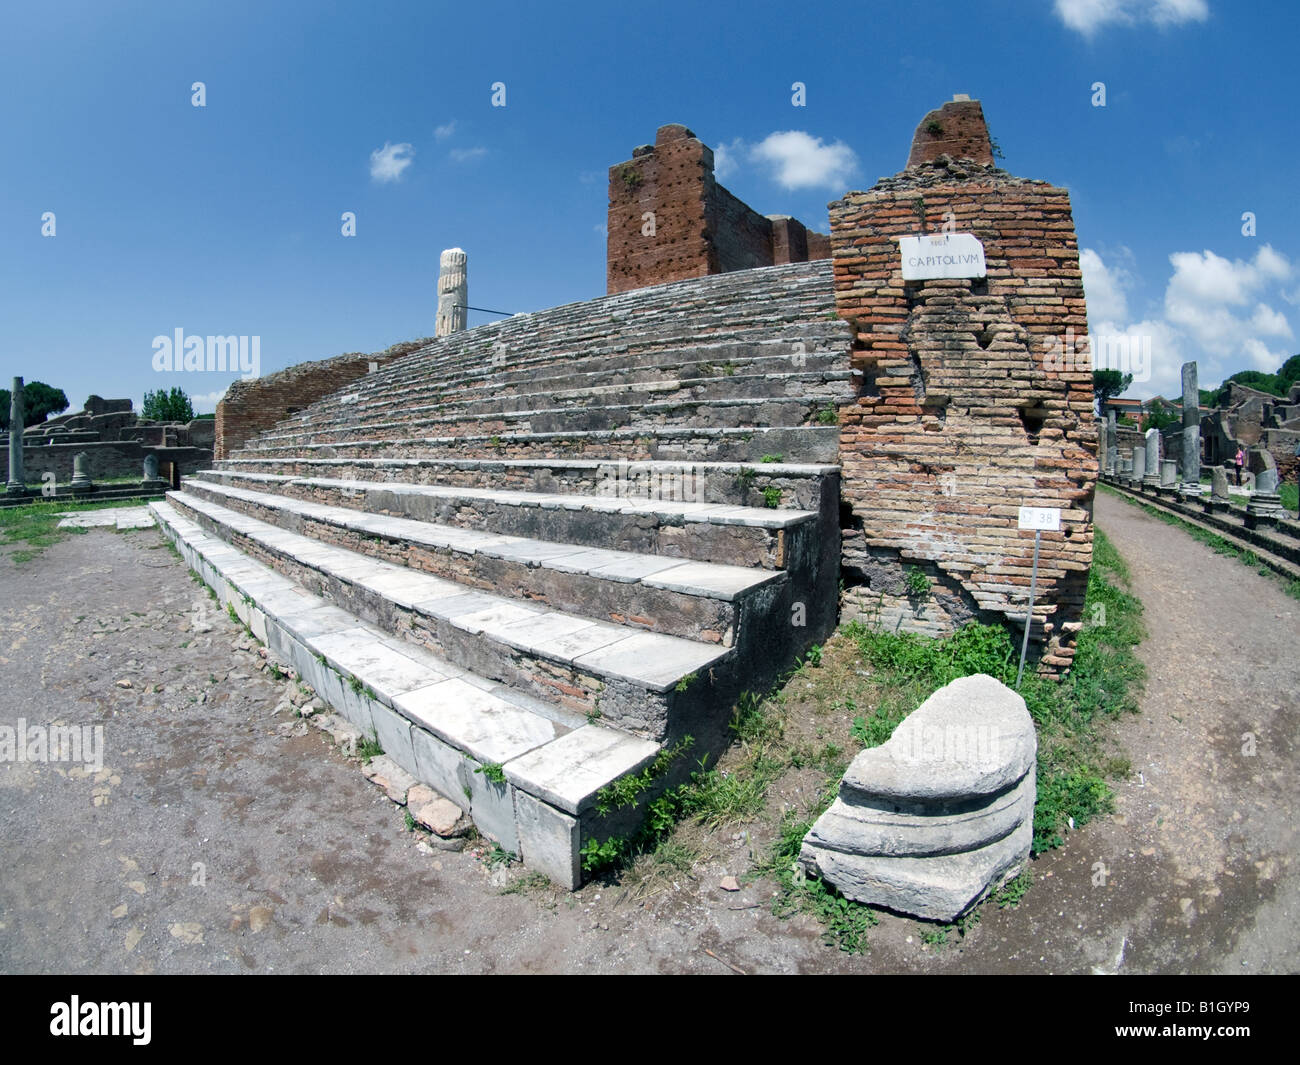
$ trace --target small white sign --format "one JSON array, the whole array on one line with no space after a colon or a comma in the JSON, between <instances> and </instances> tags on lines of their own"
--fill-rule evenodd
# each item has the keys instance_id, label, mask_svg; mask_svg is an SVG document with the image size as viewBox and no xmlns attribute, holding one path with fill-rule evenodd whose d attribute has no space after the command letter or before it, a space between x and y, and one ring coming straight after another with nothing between
<instances>
[{"instance_id":1,"label":"small white sign","mask_svg":"<svg viewBox=\"0 0 1300 1065\"><path fill-rule=\"evenodd\" d=\"M1024 530L1053 531L1059 531L1061 512L1059 508L1044 508L1020 506L1019 511L1019 529Z\"/></svg>"},{"instance_id":2,"label":"small white sign","mask_svg":"<svg viewBox=\"0 0 1300 1065\"><path fill-rule=\"evenodd\" d=\"M899 237L903 279L908 281L953 278L978 278L986 276L984 250L981 242L971 233L942 233L932 235Z\"/></svg>"}]
</instances>

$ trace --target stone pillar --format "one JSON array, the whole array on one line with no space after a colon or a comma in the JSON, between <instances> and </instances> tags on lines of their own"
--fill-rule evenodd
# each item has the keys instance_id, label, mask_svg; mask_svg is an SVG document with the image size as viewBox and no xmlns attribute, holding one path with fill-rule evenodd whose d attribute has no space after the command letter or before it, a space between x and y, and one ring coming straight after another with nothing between
<instances>
[{"instance_id":1,"label":"stone pillar","mask_svg":"<svg viewBox=\"0 0 1300 1065\"><path fill-rule=\"evenodd\" d=\"M156 454L151 453L146 455L143 461L143 481L146 486L153 484L160 484L159 467L158 459Z\"/></svg>"},{"instance_id":2,"label":"stone pillar","mask_svg":"<svg viewBox=\"0 0 1300 1065\"><path fill-rule=\"evenodd\" d=\"M9 445L9 469L6 494L19 496L26 495L23 447L23 434L24 424L22 408L23 388L23 377L13 377L12 385L8 445Z\"/></svg>"},{"instance_id":3,"label":"stone pillar","mask_svg":"<svg viewBox=\"0 0 1300 1065\"><path fill-rule=\"evenodd\" d=\"M1278 492L1278 477L1276 468L1270 467L1259 472L1256 476L1254 490L1248 502L1244 522L1245 526L1252 529L1260 525L1271 525L1276 523L1278 519L1286 517Z\"/></svg>"},{"instance_id":4,"label":"stone pillar","mask_svg":"<svg viewBox=\"0 0 1300 1065\"><path fill-rule=\"evenodd\" d=\"M1160 465L1160 487L1165 488L1171 488L1176 486L1178 482L1178 471L1177 464L1174 460L1164 459Z\"/></svg>"},{"instance_id":5,"label":"stone pillar","mask_svg":"<svg viewBox=\"0 0 1300 1065\"><path fill-rule=\"evenodd\" d=\"M466 307L468 295L467 282L467 255L460 247L441 252L437 292L438 301L435 331L435 337L442 337L466 329Z\"/></svg>"},{"instance_id":6,"label":"stone pillar","mask_svg":"<svg viewBox=\"0 0 1300 1065\"><path fill-rule=\"evenodd\" d=\"M81 495L88 494L94 491L95 487L87 471L89 457L87 453L83 451L74 457L73 475L70 487L74 495Z\"/></svg>"},{"instance_id":7,"label":"stone pillar","mask_svg":"<svg viewBox=\"0 0 1300 1065\"><path fill-rule=\"evenodd\" d=\"M1144 484L1154 486L1159 484L1159 466L1161 454L1161 437L1158 429L1152 428L1145 434L1145 470L1142 479Z\"/></svg>"},{"instance_id":8,"label":"stone pillar","mask_svg":"<svg viewBox=\"0 0 1300 1065\"><path fill-rule=\"evenodd\" d=\"M1098 457L1099 467L1102 474L1111 473L1108 465L1109 447L1109 422L1104 419L1099 422L1098 431Z\"/></svg>"},{"instance_id":9,"label":"stone pillar","mask_svg":"<svg viewBox=\"0 0 1300 1065\"><path fill-rule=\"evenodd\" d=\"M1229 484L1225 470L1221 465L1212 468L1212 498L1226 502L1230 500Z\"/></svg>"},{"instance_id":10,"label":"stone pillar","mask_svg":"<svg viewBox=\"0 0 1300 1065\"><path fill-rule=\"evenodd\" d=\"M1225 469L1221 466L1214 466L1210 468L1211 478L1211 489L1208 496L1201 494L1201 508L1208 514L1227 509L1230 505L1229 483Z\"/></svg>"},{"instance_id":11,"label":"stone pillar","mask_svg":"<svg viewBox=\"0 0 1300 1065\"><path fill-rule=\"evenodd\" d=\"M1199 401L1197 363L1193 361L1182 364L1182 427L1180 472L1185 491L1200 492L1200 444Z\"/></svg>"}]
</instances>

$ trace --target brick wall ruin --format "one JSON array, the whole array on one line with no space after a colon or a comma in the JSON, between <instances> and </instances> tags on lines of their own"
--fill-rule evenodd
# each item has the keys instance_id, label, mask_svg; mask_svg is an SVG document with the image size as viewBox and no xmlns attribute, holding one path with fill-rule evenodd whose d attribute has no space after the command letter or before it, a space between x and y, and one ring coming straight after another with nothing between
<instances>
[{"instance_id":1,"label":"brick wall ruin","mask_svg":"<svg viewBox=\"0 0 1300 1065\"><path fill-rule=\"evenodd\" d=\"M611 294L651 285L743 269L830 257L829 236L810 231L791 216L761 216L715 180L713 152L682 125L665 125L658 130L655 144L635 148L632 159L610 168L607 251L607 292Z\"/></svg>"},{"instance_id":2,"label":"brick wall ruin","mask_svg":"<svg viewBox=\"0 0 1300 1065\"><path fill-rule=\"evenodd\" d=\"M82 410L52 417L24 429L24 475L29 484L41 483L43 477L52 473L58 483L71 481L75 456L85 452L87 473L94 479L140 478L145 456L153 454L163 469L172 462L186 475L209 466L213 457L213 419L197 419L186 422L165 422L140 418L133 408L132 399L107 399L91 394ZM0 476L8 477L8 432L0 433Z\"/></svg>"},{"instance_id":3,"label":"brick wall ruin","mask_svg":"<svg viewBox=\"0 0 1300 1065\"><path fill-rule=\"evenodd\" d=\"M925 115L915 131L907 165L908 168L936 160L942 154L954 159L969 159L985 167L994 163L993 149L981 103L960 95Z\"/></svg>"},{"instance_id":4,"label":"brick wall ruin","mask_svg":"<svg viewBox=\"0 0 1300 1065\"><path fill-rule=\"evenodd\" d=\"M248 440L298 411L344 387L369 372L371 363L381 365L433 342L426 338L399 344L376 354L349 353L322 360L299 364L272 374L233 382L217 406L215 436L215 457L222 460Z\"/></svg>"},{"instance_id":5,"label":"brick wall ruin","mask_svg":"<svg viewBox=\"0 0 1300 1065\"><path fill-rule=\"evenodd\" d=\"M865 615L889 628L944 634L970 618L992 616L1023 625L1034 534L1017 530L1019 505L1062 508L1061 532L1043 534L1031 646L1037 644L1044 672L1059 672L1071 663L1091 558L1093 492L1098 473L1090 364L1052 354L1063 351L1066 331L1086 335L1086 309L1069 197L1066 190L1008 174L992 165L992 150L977 101L962 101L932 113L918 128L907 170L830 204L837 309L856 331L851 365L861 372L858 401L840 409L846 618ZM984 245L987 278L903 282L898 236L940 232L947 211L957 233L973 233ZM956 138L967 156L957 161L938 149ZM926 127L930 120L942 123L943 137Z\"/></svg>"}]
</instances>

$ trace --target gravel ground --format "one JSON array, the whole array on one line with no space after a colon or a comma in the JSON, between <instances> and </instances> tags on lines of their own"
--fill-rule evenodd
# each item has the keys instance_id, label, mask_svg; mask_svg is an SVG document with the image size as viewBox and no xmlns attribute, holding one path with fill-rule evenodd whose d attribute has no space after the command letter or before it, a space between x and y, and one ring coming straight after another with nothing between
<instances>
[{"instance_id":1,"label":"gravel ground","mask_svg":"<svg viewBox=\"0 0 1300 1065\"><path fill-rule=\"evenodd\" d=\"M531 881L524 869L491 867L479 850L435 851L405 828L403 813L362 777L358 762L276 707L285 693L241 631L219 612L154 530L89 532L55 545L22 567L0 557L0 600L6 604L0 648L0 723L103 725L104 759L99 772L65 763L0 762L0 969L6 972L966 972L1279 972L1300 968L1300 882L1294 869L1299 607L1272 581L1099 492L1097 519L1129 562L1151 634L1141 651L1151 673L1143 713L1115 727L1116 750L1132 759L1134 778L1118 785L1118 813L1072 834L1067 846L1034 862L1036 884L1016 909L987 908L969 936L939 948L922 943L923 924L887 915L870 934L870 953L851 958L821 944L820 927L806 916L780 921L767 912L771 886L760 880L732 893L718 889L720 878L749 868L744 840L725 833L707 859L663 892L640 900L619 885L593 884L572 895Z\"/></svg>"}]
</instances>

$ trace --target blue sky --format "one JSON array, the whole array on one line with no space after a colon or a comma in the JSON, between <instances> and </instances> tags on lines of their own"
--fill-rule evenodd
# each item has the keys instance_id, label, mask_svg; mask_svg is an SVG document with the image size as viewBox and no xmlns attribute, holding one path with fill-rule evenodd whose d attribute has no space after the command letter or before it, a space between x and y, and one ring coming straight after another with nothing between
<instances>
[{"instance_id":1,"label":"blue sky","mask_svg":"<svg viewBox=\"0 0 1300 1065\"><path fill-rule=\"evenodd\" d=\"M1129 394L1178 393L1178 364L1198 358L1202 388L1241 368L1272 369L1300 348L1300 273L1292 90L1300 15L1293 3L1213 0L985 0L979 3L661 3L642 5L508 3L124 2L48 0L4 7L0 36L0 371L64 388L75 410L89 393L140 399L146 389L180 385L208 412L235 374L155 372L153 337L173 333L259 336L262 373L347 351L370 351L433 332L438 252L456 245L468 251L471 305L515 312L603 295L606 171L667 122L683 122L719 151L723 182L761 213L790 213L825 232L827 202L901 168L917 121L959 91L980 99L1009 171L1069 187L1083 255L1092 330L1151 337L1151 374ZM356 212L356 237L341 236L342 212ZM806 84L806 107L791 106L793 82ZM205 83L206 107L191 106L193 82ZM492 107L492 83L504 82L506 107ZM1095 82L1105 83L1106 107L1093 106ZM42 236L44 213L54 212L55 236ZM1241 233L1246 211L1255 214L1255 236ZM471 326L495 319L471 312Z\"/></svg>"}]
</instances>

